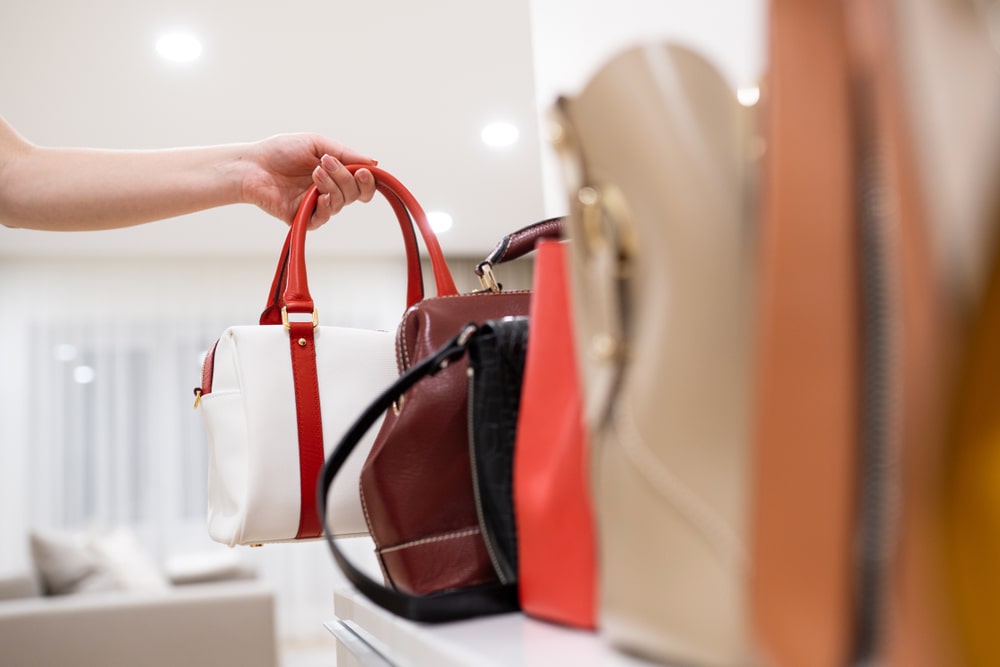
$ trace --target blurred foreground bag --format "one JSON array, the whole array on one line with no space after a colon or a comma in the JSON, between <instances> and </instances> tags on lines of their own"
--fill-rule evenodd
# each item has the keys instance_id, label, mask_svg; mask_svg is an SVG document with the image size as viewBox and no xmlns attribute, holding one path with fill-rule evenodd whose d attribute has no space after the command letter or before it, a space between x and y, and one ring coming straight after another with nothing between
<instances>
[{"instance_id":1,"label":"blurred foreground bag","mask_svg":"<svg viewBox=\"0 0 1000 667\"><path fill-rule=\"evenodd\" d=\"M942 411L947 383L947 338L953 315L942 292L943 274L931 227L914 147L913 120L920 109L901 74L899 40L907 26L884 0L803 2L778 0L770 4L769 68L763 100L766 143L759 258L760 316L757 331L756 402L751 595L755 637L766 664L776 667L840 667L851 664L953 667L941 595L939 542L935 526Z\"/></svg>"},{"instance_id":2,"label":"blurred foreground bag","mask_svg":"<svg viewBox=\"0 0 1000 667\"><path fill-rule=\"evenodd\" d=\"M970 304L971 326L965 338L954 395L950 407L952 412L945 456L942 500L948 581L950 592L948 609L952 611L957 642L964 667L983 667L1000 664L1000 644L995 621L1000 610L1000 576L997 572L997 563L1000 558L1000 498L998 494L1000 474L1000 260L999 245L994 241L994 257L981 297ZM998 206L993 234L1000 230L1000 210Z\"/></svg>"},{"instance_id":3,"label":"blurred foreground bag","mask_svg":"<svg viewBox=\"0 0 1000 667\"><path fill-rule=\"evenodd\" d=\"M576 347L583 385L599 562L599 628L615 646L673 664L745 666L752 663L746 614L746 521L750 403L749 383L753 145L752 117L717 70L696 53L673 44L630 49L605 64L577 96L558 101L556 147L564 159L571 198L569 223Z\"/></svg>"},{"instance_id":4,"label":"blurred foreground bag","mask_svg":"<svg viewBox=\"0 0 1000 667\"><path fill-rule=\"evenodd\" d=\"M305 237L318 194L314 187L305 196L288 233L260 325L229 327L215 344L204 362L202 384L196 391L209 437L208 528L212 539L230 545L318 538L323 534L315 504L316 481L325 455L360 411L396 376L393 332L321 326L308 288L305 258ZM396 179L383 170L372 168L379 192L390 202L402 229L407 253L408 279L407 306L423 298L422 277L411 212L424 239L440 289L455 291L438 243L416 200ZM364 535L368 532L357 488L361 467L374 438L367 439L347 467L346 481L330 499L329 513L338 519L338 535Z\"/></svg>"}]
</instances>

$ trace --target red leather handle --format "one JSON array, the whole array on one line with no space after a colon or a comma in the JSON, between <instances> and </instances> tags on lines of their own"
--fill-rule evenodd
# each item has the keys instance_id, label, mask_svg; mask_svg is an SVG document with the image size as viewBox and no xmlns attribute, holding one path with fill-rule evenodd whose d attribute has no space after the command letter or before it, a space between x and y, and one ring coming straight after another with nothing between
<instances>
[{"instance_id":1,"label":"red leather handle","mask_svg":"<svg viewBox=\"0 0 1000 667\"><path fill-rule=\"evenodd\" d=\"M404 236L408 273L407 308L423 298L423 287L419 255L413 230L414 222L422 237L430 259L437 296L454 295L458 292L436 237L422 208L413 195L392 175L381 169L364 165L346 165L352 173L367 167L374 175L377 189L387 200L395 212ZM318 191L313 185L305 195L292 222L272 284L268 303L260 319L261 324L281 324L281 306L293 313L312 313L314 306L308 287L305 263L305 238L309 223L318 200Z\"/></svg>"},{"instance_id":2,"label":"red leather handle","mask_svg":"<svg viewBox=\"0 0 1000 667\"><path fill-rule=\"evenodd\" d=\"M377 167L367 167L375 176L377 187L387 197L390 192L396 197L415 223L422 239L430 261L435 283L436 296L458 295L458 291L449 268L446 262L435 233L431 227L424 210L411 192L394 176ZM353 173L365 165L350 165L346 167Z\"/></svg>"}]
</instances>

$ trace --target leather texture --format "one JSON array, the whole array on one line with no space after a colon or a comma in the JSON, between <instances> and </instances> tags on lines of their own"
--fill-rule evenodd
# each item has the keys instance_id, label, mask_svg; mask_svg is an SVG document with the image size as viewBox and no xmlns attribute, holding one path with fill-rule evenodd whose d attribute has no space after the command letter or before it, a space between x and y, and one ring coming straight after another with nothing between
<instances>
[{"instance_id":1,"label":"leather texture","mask_svg":"<svg viewBox=\"0 0 1000 667\"><path fill-rule=\"evenodd\" d=\"M576 96L559 100L557 147L565 161L571 208L569 219L576 353L583 383L599 563L599 625L602 635L616 647L674 665L754 665L746 613L746 558L750 407L751 234L753 227L752 119L718 71L697 53L676 45L662 44L631 48L608 61Z\"/></svg>"},{"instance_id":2,"label":"leather texture","mask_svg":"<svg viewBox=\"0 0 1000 667\"><path fill-rule=\"evenodd\" d=\"M199 394L209 438L209 535L229 546L321 537L322 528L315 502L317 478L326 454L367 402L396 377L394 337L391 333L315 325L314 303L308 288L305 261L305 233L319 194L314 186L303 198L283 247L260 326L232 327L226 330L206 357ZM408 261L417 263L414 224L423 236L440 289L455 291L448 267L422 209L405 187L384 170L372 168L378 190L388 199L404 232ZM348 463L348 479L330 494L330 516L337 518L342 535L365 535L367 531L357 483L362 463L374 440L374 434ZM407 300L423 298L421 273L412 263L408 267Z\"/></svg>"},{"instance_id":3,"label":"leather texture","mask_svg":"<svg viewBox=\"0 0 1000 667\"><path fill-rule=\"evenodd\" d=\"M513 485L513 461L529 328L527 317L511 317L485 323L469 343L469 409L470 455L479 524L496 574L502 584L514 584L518 579L517 536L514 512Z\"/></svg>"},{"instance_id":4,"label":"leather texture","mask_svg":"<svg viewBox=\"0 0 1000 667\"><path fill-rule=\"evenodd\" d=\"M957 426L979 408L956 406L992 363L983 347L972 353L967 324L979 320L975 327L990 327L982 310L995 283L996 236L1000 223L996 188L1000 150L1000 126L995 122L1000 106L999 50L1000 19L995 2L950 3L937 0L893 0L874 4L881 10L872 61L878 65L880 106L890 190L899 207L901 251L901 318L903 322L900 389L901 421L899 522L894 534L891 568L893 586L888 593L886 662L898 666L977 665L997 664L996 637L987 621L995 612L985 608L957 611L947 599L942 574L957 565L942 558L951 539L940 531L942 484L954 483L954 454L971 451L956 443ZM961 565L966 587L985 604L996 606L996 582L972 574L993 572L967 562ZM977 545L977 556L987 557L986 523L976 523L992 507L961 507L967 538ZM962 378L955 396L956 369L970 356L984 353L972 374ZM981 643L973 650L964 641L978 641L963 633L974 627ZM984 489L981 476L966 487L972 495ZM973 626L954 626L960 615ZM993 652L973 654L989 645ZM981 459L978 474L987 471Z\"/></svg>"},{"instance_id":5,"label":"leather texture","mask_svg":"<svg viewBox=\"0 0 1000 667\"><path fill-rule=\"evenodd\" d=\"M319 471L325 458L322 420L315 417L322 414L316 358L314 328L311 322L290 322L288 336L292 366L297 428L297 440L299 444L300 508L299 525L295 539L318 537L323 533L313 498Z\"/></svg>"},{"instance_id":6,"label":"leather texture","mask_svg":"<svg viewBox=\"0 0 1000 667\"><path fill-rule=\"evenodd\" d=\"M953 628L957 659L953 664L975 667L1000 664L1000 641L996 633L995 620L1000 609L1000 580L996 568L1000 552L1000 505L997 494L997 480L1000 462L1000 317L1000 247L994 241L992 267L985 280L981 296L970 309L971 325L963 337L956 386L949 408L952 415L946 440L941 497L948 594L946 609ZM998 205L993 229L1000 230L1000 209Z\"/></svg>"},{"instance_id":7,"label":"leather texture","mask_svg":"<svg viewBox=\"0 0 1000 667\"><path fill-rule=\"evenodd\" d=\"M368 522L386 578L401 591L418 594L496 581L496 576L479 530L469 462L467 379L467 360L460 359L405 394L398 403L398 409L388 411L361 474L361 494ZM512 315L527 315L530 305L530 292L482 292L448 297L426 299L407 311L397 332L397 360L401 374L440 347L468 322L479 323ZM429 471L438 482L429 488L425 480Z\"/></svg>"},{"instance_id":8,"label":"leather texture","mask_svg":"<svg viewBox=\"0 0 1000 667\"><path fill-rule=\"evenodd\" d=\"M499 581L480 533L469 461L467 361L462 357L405 393L387 413L361 474L361 496L369 529L387 582L400 591L417 595ZM397 331L396 347L398 368L401 375L435 352L468 323L481 323L510 316L528 316L531 299L530 291L485 291L426 299L406 310ZM525 228L529 237L541 239L549 228L545 225L533 225ZM425 481L431 472L438 483L429 488Z\"/></svg>"},{"instance_id":9,"label":"leather texture","mask_svg":"<svg viewBox=\"0 0 1000 667\"><path fill-rule=\"evenodd\" d=\"M518 536L518 583L522 610L531 616L579 628L595 629L597 580L593 510L590 496L587 445L583 424L581 391L576 363L568 278L568 249L563 241L542 241L537 249L530 316L531 321L518 420L513 473L515 511Z\"/></svg>"},{"instance_id":10,"label":"leather texture","mask_svg":"<svg viewBox=\"0 0 1000 667\"><path fill-rule=\"evenodd\" d=\"M753 561L753 612L761 652L776 666L866 664L955 666L940 590L940 557L935 522L944 388L948 386L948 342L955 317L942 291L954 278L940 264L914 141L914 117L922 111L912 104L903 72L900 39L913 28L896 3L881 1L795 3L781 0L771 5L771 68L765 105L768 148L762 224L759 395Z\"/></svg>"},{"instance_id":11,"label":"leather texture","mask_svg":"<svg viewBox=\"0 0 1000 667\"><path fill-rule=\"evenodd\" d=\"M476 542L485 546L484 536L491 532L484 525L462 530L455 534L435 535L403 545L403 550L435 555L433 551L424 551L430 545L441 543L448 547L439 553L440 558L429 558L412 577L422 580L456 581L464 574L469 583L461 583L426 594L414 594L398 590L390 581L377 582L351 562L340 549L328 522L324 519L327 541L335 560L348 580L364 595L378 605L406 619L423 622L444 622L518 610L517 583L500 583L495 576L492 581L481 582L474 579L483 564L479 560L489 549L468 549L468 545ZM467 349L477 344L479 336L493 337L493 341L476 353L480 359L510 352L519 357L523 347L524 323L517 318L505 318L501 321L464 325L438 348L409 367L362 412L324 463L317 492L317 505L321 510L327 506L329 491L363 437L407 392L411 395L424 383L450 368L465 355ZM439 484L437 469L422 467L406 471L408 477L418 478L427 493L409 498L412 504L426 504L428 497L447 503L436 507L446 513L455 502L466 502L464 495L456 500L431 494ZM472 453L469 449L456 453L471 467ZM498 347L495 343L498 337L512 342ZM512 445L512 438L505 444L489 439L505 449ZM470 511L480 517L484 514L473 506ZM465 420L473 419L471 403ZM496 368L496 360L490 362L483 368ZM473 479L465 479L465 485L474 486ZM499 330L512 327L511 335ZM469 378L469 385L483 382ZM509 408L510 400L500 401ZM510 474L499 470L500 477ZM491 378L490 372L480 377Z\"/></svg>"},{"instance_id":12,"label":"leather texture","mask_svg":"<svg viewBox=\"0 0 1000 667\"><path fill-rule=\"evenodd\" d=\"M476 268L476 274L482 276L482 266L487 265L491 266L516 259L534 250L537 243L546 239L561 239L564 222L564 217L555 217L534 224L503 237L491 253Z\"/></svg>"},{"instance_id":13,"label":"leather texture","mask_svg":"<svg viewBox=\"0 0 1000 667\"><path fill-rule=\"evenodd\" d=\"M201 408L209 439L208 528L211 538L230 546L293 540L299 532L303 489L301 477L297 411L288 333L281 325L228 327L216 345L212 392L202 395ZM367 402L396 377L392 332L369 331L321 325L314 335L324 454L328 452ZM332 493L330 515L336 517L339 535L364 535L368 533L355 482L367 453L375 439L371 436L348 464L352 474L345 473L343 481ZM305 509L315 506L314 491Z\"/></svg>"},{"instance_id":14,"label":"leather texture","mask_svg":"<svg viewBox=\"0 0 1000 667\"><path fill-rule=\"evenodd\" d=\"M859 254L855 224L855 175L846 15L841 0L825 0L805 5L779 0L772 5L769 43L771 67L764 100L766 152L759 263L760 315L758 322L754 469L755 479L751 588L755 632L768 659L776 665L848 665L855 600L855 515L858 503L860 372Z\"/></svg>"}]
</instances>

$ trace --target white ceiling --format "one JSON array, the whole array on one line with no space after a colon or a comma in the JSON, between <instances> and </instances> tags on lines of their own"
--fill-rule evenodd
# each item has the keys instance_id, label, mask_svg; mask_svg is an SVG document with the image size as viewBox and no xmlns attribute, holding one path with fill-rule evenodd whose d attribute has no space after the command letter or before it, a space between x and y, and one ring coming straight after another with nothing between
<instances>
[{"instance_id":1,"label":"white ceiling","mask_svg":"<svg viewBox=\"0 0 1000 667\"><path fill-rule=\"evenodd\" d=\"M562 210L560 188L538 123L556 94L572 92L604 58L631 42L674 38L702 47L737 85L759 75L762 0L618 0L614 2L545 0L377 0L366 2L298 0L267 4L240 0L88 0L5 0L0 13L0 113L29 139L42 145L142 148L249 141L282 132L317 131L374 156L412 190L427 210L442 209L454 216L454 228L439 237L447 255L484 255L503 234ZM59 234L0 228L0 256L233 255L277 253L285 227L251 206L233 206L126 230ZM352 206L309 239L310 254L395 254L400 245L389 207L381 203ZM204 44L203 58L189 66L163 61L153 48L158 37L175 26L190 29ZM482 125L499 118L520 126L520 142L504 150L489 149L479 140Z\"/></svg>"}]
</instances>

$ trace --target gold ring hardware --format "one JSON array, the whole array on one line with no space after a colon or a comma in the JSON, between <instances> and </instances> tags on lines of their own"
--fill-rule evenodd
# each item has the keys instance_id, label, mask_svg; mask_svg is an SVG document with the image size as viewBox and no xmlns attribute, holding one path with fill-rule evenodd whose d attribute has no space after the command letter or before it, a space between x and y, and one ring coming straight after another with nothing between
<instances>
[{"instance_id":1,"label":"gold ring hardware","mask_svg":"<svg viewBox=\"0 0 1000 667\"><path fill-rule=\"evenodd\" d=\"M598 191L593 186L584 186L577 192L577 197L581 204L588 207L594 207L599 203L600 199Z\"/></svg>"},{"instance_id":2,"label":"gold ring hardware","mask_svg":"<svg viewBox=\"0 0 1000 667\"><path fill-rule=\"evenodd\" d=\"M394 416L399 416L405 401L405 393L396 400L392 402L392 408Z\"/></svg>"},{"instance_id":3,"label":"gold ring hardware","mask_svg":"<svg viewBox=\"0 0 1000 667\"><path fill-rule=\"evenodd\" d=\"M487 263L483 263L480 267L481 272L478 277L483 289L492 292L501 292L500 286L495 277L492 271L491 265Z\"/></svg>"},{"instance_id":4,"label":"gold ring hardware","mask_svg":"<svg viewBox=\"0 0 1000 667\"><path fill-rule=\"evenodd\" d=\"M281 310L282 320L283 325L286 330L290 330L290 322L287 307L283 306ZM318 311L314 308L312 312L312 323L314 329L318 327Z\"/></svg>"}]
</instances>

